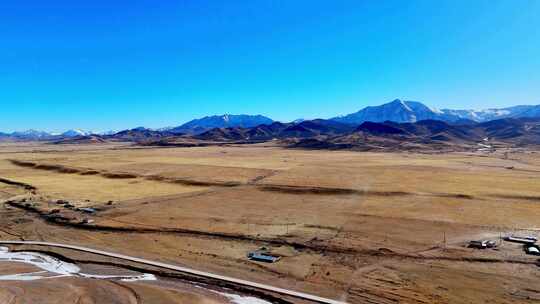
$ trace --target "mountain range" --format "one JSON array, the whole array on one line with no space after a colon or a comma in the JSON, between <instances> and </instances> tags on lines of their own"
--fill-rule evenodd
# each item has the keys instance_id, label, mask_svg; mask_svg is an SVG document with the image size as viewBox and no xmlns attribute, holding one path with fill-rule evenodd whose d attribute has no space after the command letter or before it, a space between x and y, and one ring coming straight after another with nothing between
<instances>
[{"instance_id":1,"label":"mountain range","mask_svg":"<svg viewBox=\"0 0 540 304\"><path fill-rule=\"evenodd\" d=\"M269 125L262 125L251 128L234 127L230 128L216 128L192 137L198 140L213 142L253 143L274 140L279 140L282 145L294 148L327 149L380 150L490 150L496 147L521 147L531 145L540 145L540 117L530 118L504 118L480 123L474 122L466 124L454 124L439 120L432 119L401 123L392 121L378 122L366 121L359 125L346 124L329 120L321 120L306 121L296 124L275 122ZM160 145L174 145L185 138L167 137L159 141Z\"/></svg>"},{"instance_id":2,"label":"mountain range","mask_svg":"<svg viewBox=\"0 0 540 304\"><path fill-rule=\"evenodd\" d=\"M24 131L19 131L10 133L6 133L0 132L0 139L27 140L49 140L65 138L71 138L84 136L88 136L94 134L93 132L80 130L81 129L71 129L66 131L62 133L52 133L31 129ZM99 135L104 135L108 133L100 133Z\"/></svg>"},{"instance_id":3,"label":"mountain range","mask_svg":"<svg viewBox=\"0 0 540 304\"><path fill-rule=\"evenodd\" d=\"M360 124L367 121L376 122L392 121L397 122L413 122L430 119L435 120L439 120L452 123L468 121L483 122L496 119L509 118L536 117L540 117L540 105L523 105L497 109L473 110L458 110L444 109L440 110L429 107L420 102L414 101L404 101L397 99L393 101L379 106L369 106L357 112L343 116L335 117L330 119L335 121L352 124Z\"/></svg>"},{"instance_id":4,"label":"mountain range","mask_svg":"<svg viewBox=\"0 0 540 304\"><path fill-rule=\"evenodd\" d=\"M233 115L229 114L212 116L195 119L179 126L157 129L150 129L142 127L116 132L109 131L100 134L76 129L57 134L34 130L9 133L0 133L0 140L32 140L52 141L62 143L117 141L150 142L173 142L180 138L188 138L201 141L260 141L276 139L285 140L296 140L295 145L306 145L310 142L319 146L321 140L338 145L346 145L354 139L359 142L357 137L361 134L395 140L397 137L411 141L426 140L473 142L484 136L490 137L487 122L493 122L496 130L504 129L508 138L522 142L532 142L535 136L528 136L537 131L536 125L531 125L531 121L540 116L540 105L523 105L497 109L469 110L434 109L416 101L404 101L398 99L379 106L368 106L354 113L329 119L297 120L287 123L278 122L261 115ZM425 121L429 121L431 131L427 132ZM433 132L435 125L442 130L437 133ZM498 130L495 137L502 137ZM472 134L469 130L475 130Z\"/></svg>"}]
</instances>

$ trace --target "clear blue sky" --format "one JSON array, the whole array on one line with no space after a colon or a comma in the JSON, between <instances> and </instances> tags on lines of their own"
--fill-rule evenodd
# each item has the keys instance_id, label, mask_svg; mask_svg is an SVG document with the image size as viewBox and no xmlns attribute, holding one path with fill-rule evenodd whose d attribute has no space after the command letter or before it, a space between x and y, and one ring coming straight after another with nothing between
<instances>
[{"instance_id":1,"label":"clear blue sky","mask_svg":"<svg viewBox=\"0 0 540 304\"><path fill-rule=\"evenodd\" d=\"M179 124L204 115L230 113L264 114L277 120L320 117L325 118L356 111L364 106L380 104L398 98L417 100L438 108L478 108L540 103L540 0L468 0L324 1L310 0L256 1L207 1L203 0L179 1L115 1L29 0L25 1L3 1L0 5L0 131L10 131L31 128L55 131L71 128L96 130L119 129L138 126L159 127Z\"/></svg>"}]
</instances>

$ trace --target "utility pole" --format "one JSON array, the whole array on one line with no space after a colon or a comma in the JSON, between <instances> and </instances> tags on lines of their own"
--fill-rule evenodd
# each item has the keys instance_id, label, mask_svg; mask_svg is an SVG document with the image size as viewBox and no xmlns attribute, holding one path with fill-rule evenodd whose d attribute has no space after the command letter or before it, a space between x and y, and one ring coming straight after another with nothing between
<instances>
[{"instance_id":1,"label":"utility pole","mask_svg":"<svg viewBox=\"0 0 540 304\"><path fill-rule=\"evenodd\" d=\"M445 230L443 233L443 237L444 249L446 249L447 245L446 234Z\"/></svg>"}]
</instances>

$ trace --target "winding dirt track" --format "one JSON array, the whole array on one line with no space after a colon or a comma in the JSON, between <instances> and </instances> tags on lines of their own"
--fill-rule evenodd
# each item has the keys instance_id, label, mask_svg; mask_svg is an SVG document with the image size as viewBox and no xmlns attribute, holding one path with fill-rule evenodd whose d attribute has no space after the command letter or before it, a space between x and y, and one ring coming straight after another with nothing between
<instances>
[{"instance_id":1,"label":"winding dirt track","mask_svg":"<svg viewBox=\"0 0 540 304\"><path fill-rule=\"evenodd\" d=\"M250 287L294 297L319 303L332 304L345 304L347 303L338 301L304 293L253 282L215 274L178 266L129 256L79 246L64 244L43 242L31 241L4 241L0 240L0 244L25 245L48 246L75 250L110 257L116 258L139 263L167 269L181 272L203 277L219 280Z\"/></svg>"}]
</instances>

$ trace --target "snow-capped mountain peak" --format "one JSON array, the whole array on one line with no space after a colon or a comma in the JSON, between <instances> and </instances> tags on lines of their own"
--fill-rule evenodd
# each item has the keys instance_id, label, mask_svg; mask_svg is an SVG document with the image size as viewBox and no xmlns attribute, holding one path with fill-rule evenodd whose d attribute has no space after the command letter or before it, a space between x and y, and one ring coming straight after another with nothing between
<instances>
[{"instance_id":1,"label":"snow-capped mountain peak","mask_svg":"<svg viewBox=\"0 0 540 304\"><path fill-rule=\"evenodd\" d=\"M377 106L369 106L364 108L357 112L343 116L334 117L332 120L344 123L355 124L360 124L366 121L377 122L391 121L396 122L414 122L427 119L440 120L448 122L455 122L463 120L469 120L477 122L483 122L496 119L509 118L532 117L536 117L540 116L540 105L535 106L523 105L497 109L498 108L491 108L480 110L471 110L437 109L429 107L420 102L397 100Z\"/></svg>"},{"instance_id":2,"label":"snow-capped mountain peak","mask_svg":"<svg viewBox=\"0 0 540 304\"><path fill-rule=\"evenodd\" d=\"M92 134L92 132L82 130L78 129L71 129L62 133L61 136L66 137L72 137L83 136L87 136Z\"/></svg>"},{"instance_id":3,"label":"snow-capped mountain peak","mask_svg":"<svg viewBox=\"0 0 540 304\"><path fill-rule=\"evenodd\" d=\"M355 124L360 124L366 121L379 122L389 121L400 122L415 122L421 120L432 119L436 119L439 114L423 104L415 101L405 101L398 99L393 101L379 106L369 106L355 113L339 117L332 118L332 120L344 123Z\"/></svg>"}]
</instances>

